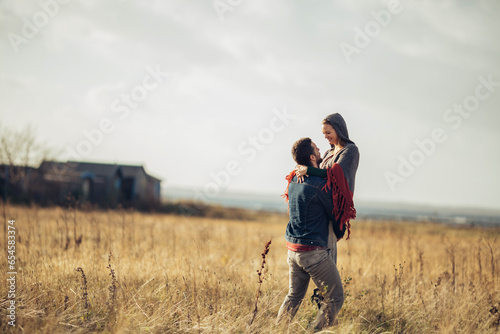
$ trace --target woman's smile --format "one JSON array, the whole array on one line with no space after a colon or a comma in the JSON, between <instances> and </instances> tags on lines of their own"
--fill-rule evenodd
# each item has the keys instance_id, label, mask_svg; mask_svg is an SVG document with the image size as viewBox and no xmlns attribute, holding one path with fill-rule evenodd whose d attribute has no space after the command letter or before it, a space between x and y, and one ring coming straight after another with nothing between
<instances>
[{"instance_id":1,"label":"woman's smile","mask_svg":"<svg viewBox=\"0 0 500 334\"><path fill-rule=\"evenodd\" d=\"M322 131L324 135L326 140L332 145L337 145L338 143L338 136L334 128L329 124L323 124L322 127Z\"/></svg>"}]
</instances>

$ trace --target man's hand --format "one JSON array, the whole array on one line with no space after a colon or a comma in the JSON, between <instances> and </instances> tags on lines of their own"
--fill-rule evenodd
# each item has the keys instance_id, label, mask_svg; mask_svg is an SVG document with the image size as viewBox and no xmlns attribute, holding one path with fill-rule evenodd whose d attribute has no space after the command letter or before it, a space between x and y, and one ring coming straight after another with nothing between
<instances>
[{"instance_id":1,"label":"man's hand","mask_svg":"<svg viewBox=\"0 0 500 334\"><path fill-rule=\"evenodd\" d=\"M296 168L296 174L298 181L298 183L302 183L304 180L304 176L307 177L307 166L301 165L297 165Z\"/></svg>"}]
</instances>

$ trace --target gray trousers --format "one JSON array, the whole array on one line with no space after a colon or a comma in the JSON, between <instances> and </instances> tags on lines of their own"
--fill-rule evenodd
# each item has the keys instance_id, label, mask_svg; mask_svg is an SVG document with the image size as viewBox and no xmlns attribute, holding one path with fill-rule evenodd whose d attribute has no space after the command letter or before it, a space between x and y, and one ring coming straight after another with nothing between
<instances>
[{"instance_id":1,"label":"gray trousers","mask_svg":"<svg viewBox=\"0 0 500 334\"><path fill-rule=\"evenodd\" d=\"M288 250L289 278L289 291L279 311L277 321L279 321L284 317L288 316L289 321L294 317L307 291L310 279L316 284L325 299L321 303L321 307L311 327L316 330L333 325L336 318L343 304L344 299L342 282L333 258L331 249L324 250L316 250L305 252L295 252Z\"/></svg>"},{"instance_id":2,"label":"gray trousers","mask_svg":"<svg viewBox=\"0 0 500 334\"><path fill-rule=\"evenodd\" d=\"M331 221L329 224L329 229L328 246L331 250L331 255L336 266L337 262L337 238L333 230L333 227Z\"/></svg>"}]
</instances>

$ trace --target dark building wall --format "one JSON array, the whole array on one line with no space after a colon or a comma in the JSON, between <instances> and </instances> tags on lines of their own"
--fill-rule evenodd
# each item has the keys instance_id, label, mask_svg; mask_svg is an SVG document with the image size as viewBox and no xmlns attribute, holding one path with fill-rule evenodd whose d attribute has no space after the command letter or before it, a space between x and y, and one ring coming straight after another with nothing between
<instances>
[{"instance_id":1,"label":"dark building wall","mask_svg":"<svg viewBox=\"0 0 500 334\"><path fill-rule=\"evenodd\" d=\"M38 169L31 168L26 170L22 177L15 182L9 176L9 167L0 165L0 194L5 193L11 200L18 201L22 199L43 204L60 204L65 203L69 195L80 201L94 204L104 207L114 207L118 205L134 206L139 203L143 206L146 202L155 203L159 202L159 191L157 197L155 189L159 187L160 181L146 174L142 166L122 166L118 165L70 162L64 163L58 162L43 162Z\"/></svg>"}]
</instances>

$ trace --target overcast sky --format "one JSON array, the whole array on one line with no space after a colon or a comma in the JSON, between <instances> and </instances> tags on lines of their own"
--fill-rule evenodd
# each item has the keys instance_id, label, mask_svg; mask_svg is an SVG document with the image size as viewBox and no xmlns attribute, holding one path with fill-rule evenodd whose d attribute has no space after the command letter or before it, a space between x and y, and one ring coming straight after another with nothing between
<instances>
[{"instance_id":1,"label":"overcast sky","mask_svg":"<svg viewBox=\"0 0 500 334\"><path fill-rule=\"evenodd\" d=\"M283 0L157 1L25 1L1 0L0 5L0 123L19 130L29 123L36 125L38 138L61 150L60 159L136 164L144 164L147 171L163 180L162 188L187 187L207 198L229 191L249 191L280 195L285 186L284 176L295 166L289 150L295 140L309 135L323 152L329 147L321 132L321 120L327 115L338 111L346 119L351 139L358 145L361 157L356 181L355 200L392 201L459 206L500 208L500 130L500 42L500 3L496 1L362 1L287 1Z\"/></svg>"}]
</instances>

